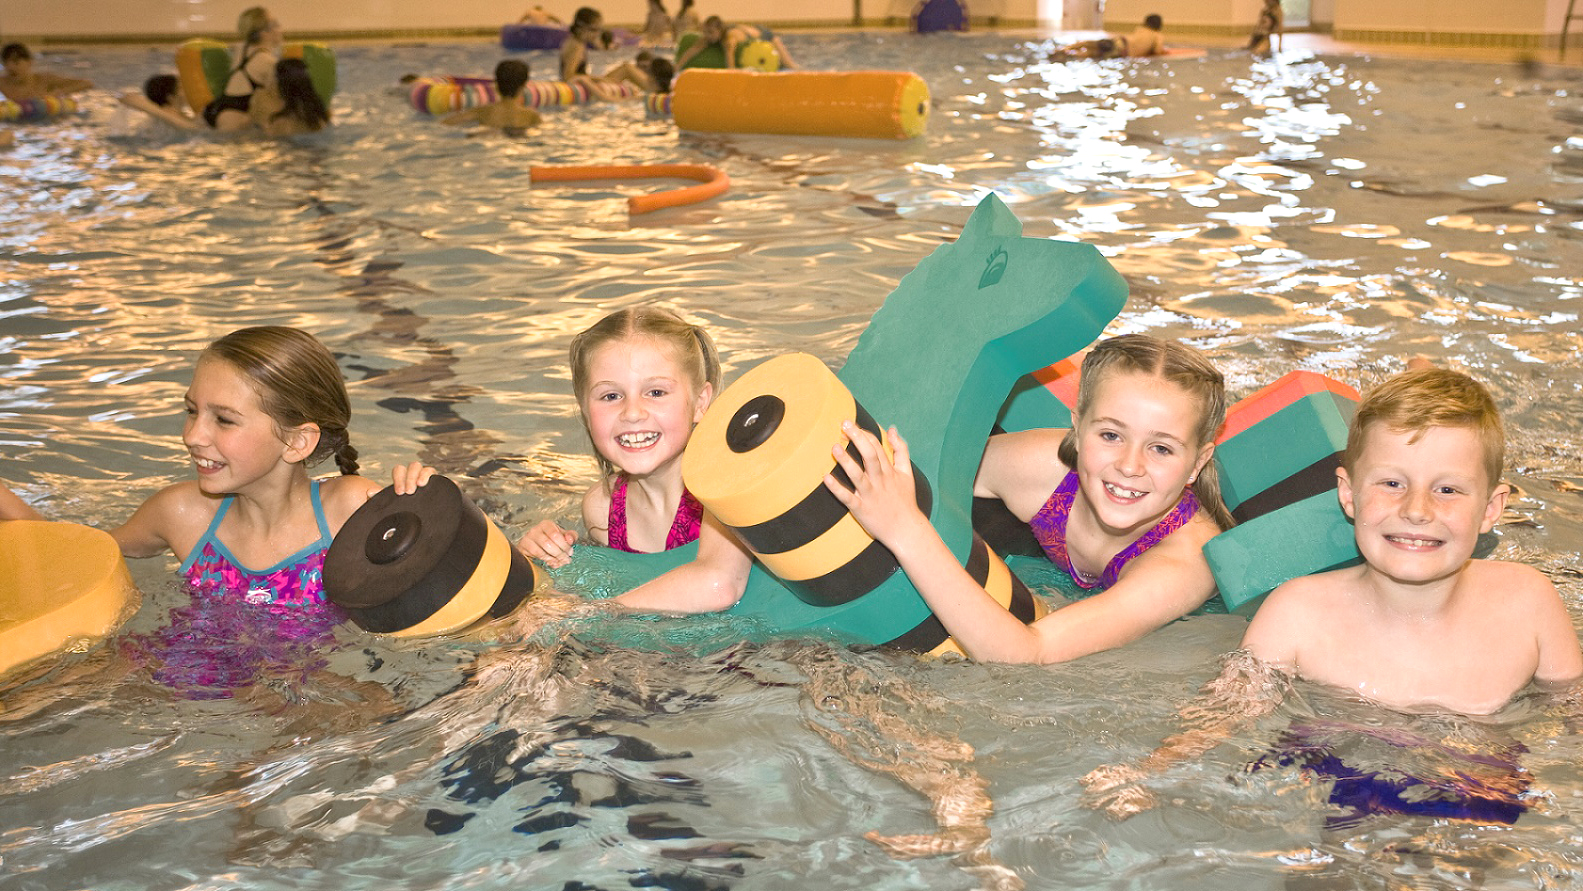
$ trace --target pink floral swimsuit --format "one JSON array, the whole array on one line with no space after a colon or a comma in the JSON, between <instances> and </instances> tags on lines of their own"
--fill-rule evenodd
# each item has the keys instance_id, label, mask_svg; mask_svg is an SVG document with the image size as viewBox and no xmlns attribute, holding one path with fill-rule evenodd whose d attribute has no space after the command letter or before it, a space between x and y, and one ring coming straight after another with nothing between
<instances>
[{"instance_id":1,"label":"pink floral swimsuit","mask_svg":"<svg viewBox=\"0 0 1583 891\"><path fill-rule=\"evenodd\" d=\"M1072 565L1066 546L1066 529L1079 483L1076 472L1069 472L1039 511L1029 522L1035 537L1051 561L1070 574L1076 583L1083 588L1107 588L1115 584L1123 567L1192 519L1201 508L1191 488L1184 490L1182 497L1157 524L1115 555L1098 579L1083 574Z\"/></svg>"},{"instance_id":2,"label":"pink floral swimsuit","mask_svg":"<svg viewBox=\"0 0 1583 891\"><path fill-rule=\"evenodd\" d=\"M665 550L670 550L697 540L700 536L703 508L694 496L684 489L678 509L666 539ZM608 516L608 546L614 549L629 552L636 552L627 542L627 515L626 508L627 480L620 476L613 486Z\"/></svg>"}]
</instances>

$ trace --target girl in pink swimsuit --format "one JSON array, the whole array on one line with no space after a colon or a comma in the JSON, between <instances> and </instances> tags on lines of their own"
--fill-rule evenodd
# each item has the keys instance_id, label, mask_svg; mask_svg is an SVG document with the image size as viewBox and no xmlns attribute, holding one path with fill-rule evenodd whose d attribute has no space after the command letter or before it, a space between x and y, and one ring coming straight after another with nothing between
<instances>
[{"instance_id":1,"label":"girl in pink swimsuit","mask_svg":"<svg viewBox=\"0 0 1583 891\"><path fill-rule=\"evenodd\" d=\"M186 417L182 439L198 478L166 487L149 498L112 534L127 557L149 557L172 551L181 562L180 572L197 593L233 597L286 617L328 611L320 570L332 537L350 515L381 487L358 473L357 451L349 442L350 403L335 357L312 335L294 328L270 326L240 329L213 342L201 354L185 399ZM342 474L322 481L310 480L308 467L332 455ZM314 618L303 627L322 628L324 623Z\"/></svg>"},{"instance_id":2,"label":"girl in pink swimsuit","mask_svg":"<svg viewBox=\"0 0 1583 891\"><path fill-rule=\"evenodd\" d=\"M1084 361L1073 430L1030 430L991 437L974 484L976 496L997 498L1031 526L1047 555L1082 586L1102 590L1024 626L969 577L916 505L906 444L893 428L894 459L885 458L876 437L854 427L846 432L861 454L868 473L839 446L833 453L854 484L850 489L828 477L826 483L874 538L889 548L952 636L974 658L993 661L1058 662L1125 644L1201 606L1216 590L1201 546L1232 522L1220 499L1212 442L1225 417L1224 378L1200 353L1181 345L1142 335L1127 335L1100 342Z\"/></svg>"},{"instance_id":3,"label":"girl in pink swimsuit","mask_svg":"<svg viewBox=\"0 0 1583 891\"><path fill-rule=\"evenodd\" d=\"M572 342L570 353L574 390L603 478L586 492L581 508L588 537L598 544L630 552L649 553L672 549L698 539L702 523L703 508L686 490L681 477L681 457L692 430L721 386L718 356L708 333L667 309L644 307L614 312L580 334ZM555 568L567 564L578 535L548 519L533 527L517 544L523 553Z\"/></svg>"}]
</instances>

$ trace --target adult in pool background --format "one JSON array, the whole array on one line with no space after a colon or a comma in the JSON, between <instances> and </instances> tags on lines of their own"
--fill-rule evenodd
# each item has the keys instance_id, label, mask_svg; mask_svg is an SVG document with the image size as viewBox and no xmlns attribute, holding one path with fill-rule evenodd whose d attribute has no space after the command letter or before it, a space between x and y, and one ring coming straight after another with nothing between
<instances>
[{"instance_id":1,"label":"adult in pool background","mask_svg":"<svg viewBox=\"0 0 1583 891\"><path fill-rule=\"evenodd\" d=\"M1338 496L1353 525L1363 564L1290 581L1273 592L1249 625L1241 653L1184 713L1211 717L1168 740L1136 764L1099 768L1084 778L1091 801L1117 815L1127 816L1154 803L1141 781L1175 763L1207 752L1245 723L1273 710L1281 702L1285 673L1358 694L1385 707L1400 710L1432 709L1470 715L1492 715L1531 683L1552 691L1573 686L1583 674L1583 657L1570 615L1552 583L1541 572L1517 563L1471 558L1478 535L1491 529L1504 508L1509 487L1500 482L1505 436L1495 403L1481 385L1457 371L1429 368L1405 372L1371 391L1357 410L1338 477ZM1375 807L1401 806L1413 793L1374 796ZM1331 765L1339 793L1349 795L1358 785Z\"/></svg>"},{"instance_id":2,"label":"adult in pool background","mask_svg":"<svg viewBox=\"0 0 1583 891\"><path fill-rule=\"evenodd\" d=\"M237 56L238 61L228 77L220 95L214 98L202 111L202 117L208 126L220 132L232 132L247 129L257 121L249 112L253 99L260 91L273 85L276 77L276 63L279 59L283 37L279 23L264 7L256 6L245 10L239 15L237 26L243 41Z\"/></svg>"}]
</instances>

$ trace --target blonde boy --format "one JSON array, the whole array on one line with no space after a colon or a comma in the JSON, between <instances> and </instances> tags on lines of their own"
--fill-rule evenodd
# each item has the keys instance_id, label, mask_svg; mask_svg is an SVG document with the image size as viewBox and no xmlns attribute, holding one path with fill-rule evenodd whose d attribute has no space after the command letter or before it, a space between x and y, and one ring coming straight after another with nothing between
<instances>
[{"instance_id":1,"label":"blonde boy","mask_svg":"<svg viewBox=\"0 0 1583 891\"><path fill-rule=\"evenodd\" d=\"M1557 690L1583 676L1583 657L1570 615L1547 576L1523 564L1471 558L1479 534L1490 530L1503 511L1510 487L1501 483L1505 439L1497 409L1486 390L1466 375L1439 367L1401 373L1368 393L1355 415L1338 477L1338 495L1364 560L1363 564L1293 580L1272 591L1249 625L1241 646L1255 661L1234 661L1205 691L1225 712L1222 722L1175 735L1139 764L1101 767L1084 778L1092 803L1122 817L1151 805L1153 796L1136 784L1148 775L1213 748L1239 724L1275 709L1279 698L1254 693L1273 686L1270 669L1350 691L1389 708L1490 714L1531 683Z\"/></svg>"},{"instance_id":2,"label":"blonde boy","mask_svg":"<svg viewBox=\"0 0 1583 891\"><path fill-rule=\"evenodd\" d=\"M1570 616L1551 582L1534 568L1510 562L1471 559L1478 534L1491 530L1504 508L1510 487L1500 482L1505 438L1496 407L1484 387L1462 373L1436 367L1398 374L1371 392L1357 410L1338 477L1338 494L1365 562L1361 565L1294 580L1273 591L1250 625L1242 645L1255 657L1305 679L1351 690L1383 705L1399 708L1433 707L1469 714L1494 713L1529 683L1562 686L1583 675L1583 658Z\"/></svg>"}]
</instances>

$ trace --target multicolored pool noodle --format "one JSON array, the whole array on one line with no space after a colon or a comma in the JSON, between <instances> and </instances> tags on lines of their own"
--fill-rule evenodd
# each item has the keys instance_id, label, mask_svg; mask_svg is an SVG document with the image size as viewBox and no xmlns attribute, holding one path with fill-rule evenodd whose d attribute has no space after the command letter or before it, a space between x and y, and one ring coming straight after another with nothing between
<instances>
[{"instance_id":1,"label":"multicolored pool noodle","mask_svg":"<svg viewBox=\"0 0 1583 891\"><path fill-rule=\"evenodd\" d=\"M40 121L78 112L79 108L77 101L70 96L49 96L39 99L26 99L18 101L0 100L0 121Z\"/></svg>"},{"instance_id":2,"label":"multicolored pool noodle","mask_svg":"<svg viewBox=\"0 0 1583 891\"><path fill-rule=\"evenodd\" d=\"M498 99L494 81L488 78L445 76L434 76L415 79L409 92L409 101L416 110L433 115L445 114L488 104ZM526 83L523 94L525 105L536 109L587 103L598 100L584 83L531 80ZM619 94L619 98L634 98L641 92L635 85L624 82L611 85Z\"/></svg>"}]
</instances>

